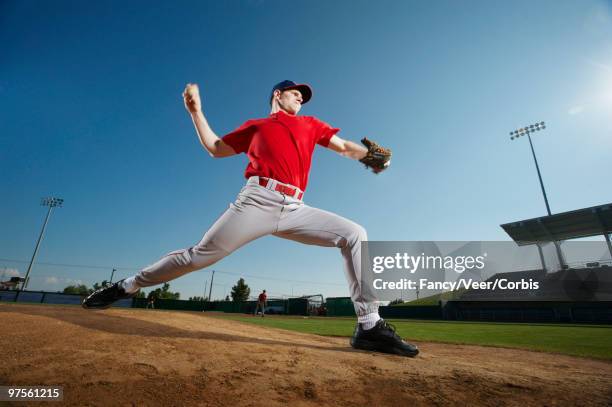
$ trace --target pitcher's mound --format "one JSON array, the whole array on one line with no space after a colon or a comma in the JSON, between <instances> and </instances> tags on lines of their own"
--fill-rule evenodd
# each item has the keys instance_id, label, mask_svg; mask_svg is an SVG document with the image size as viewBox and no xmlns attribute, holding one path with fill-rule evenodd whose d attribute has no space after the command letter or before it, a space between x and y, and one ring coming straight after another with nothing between
<instances>
[{"instance_id":1,"label":"pitcher's mound","mask_svg":"<svg viewBox=\"0 0 612 407\"><path fill-rule=\"evenodd\" d=\"M210 317L203 313L180 312L155 312L133 309L112 309L94 312L75 307L5 304L0 304L0 317L2 322L0 380L3 385L60 385L64 387L64 403L68 405L160 405L249 406L322 405L345 406L478 405L610 405L612 401L612 363L543 353L487 347L418 343L422 353L414 358L355 351L348 346L348 338L332 338L267 328Z\"/></svg>"}]
</instances>

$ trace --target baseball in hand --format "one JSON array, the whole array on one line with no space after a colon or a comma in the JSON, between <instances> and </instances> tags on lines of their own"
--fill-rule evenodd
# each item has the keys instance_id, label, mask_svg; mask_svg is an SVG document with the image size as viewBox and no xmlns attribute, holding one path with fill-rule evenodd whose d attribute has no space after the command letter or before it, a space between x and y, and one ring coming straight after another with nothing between
<instances>
[{"instance_id":1,"label":"baseball in hand","mask_svg":"<svg viewBox=\"0 0 612 407\"><path fill-rule=\"evenodd\" d=\"M191 113L196 113L201 110L201 102L199 92L199 88L197 84L188 83L183 93L183 96L186 109Z\"/></svg>"},{"instance_id":2,"label":"baseball in hand","mask_svg":"<svg viewBox=\"0 0 612 407\"><path fill-rule=\"evenodd\" d=\"M190 83L186 85L185 92L186 95L193 99L194 98L197 96L199 96L199 89L197 84L192 84Z\"/></svg>"}]
</instances>

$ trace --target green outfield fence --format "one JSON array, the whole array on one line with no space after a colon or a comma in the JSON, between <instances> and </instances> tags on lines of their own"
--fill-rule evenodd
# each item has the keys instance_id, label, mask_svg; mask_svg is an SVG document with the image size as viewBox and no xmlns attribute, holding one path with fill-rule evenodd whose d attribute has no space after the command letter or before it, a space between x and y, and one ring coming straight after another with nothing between
<instances>
[{"instance_id":1,"label":"green outfield fence","mask_svg":"<svg viewBox=\"0 0 612 407\"><path fill-rule=\"evenodd\" d=\"M352 301L349 297L328 297L326 300L326 310L328 316L354 316L356 315Z\"/></svg>"},{"instance_id":2,"label":"green outfield fence","mask_svg":"<svg viewBox=\"0 0 612 407\"><path fill-rule=\"evenodd\" d=\"M417 319L438 320L443 319L443 308L439 305L416 305L414 306L385 306L379 308L379 312L382 318L398 318Z\"/></svg>"},{"instance_id":3,"label":"green outfield fence","mask_svg":"<svg viewBox=\"0 0 612 407\"><path fill-rule=\"evenodd\" d=\"M612 301L571 302L549 301L440 301L438 305L410 306L384 306L379 308L382 318L473 321L512 322L556 322L612 324ZM237 302L227 301L206 302L182 300L156 299L154 309L194 311L216 311L228 313L254 313L256 301ZM81 303L83 296L77 295L36 291L0 291L0 302L14 302L77 305ZM268 300L268 312L287 315L309 315L309 302L307 298ZM327 316L356 316L350 297L329 297L325 304ZM117 301L113 306L120 307L146 308L146 298L135 298Z\"/></svg>"},{"instance_id":4,"label":"green outfield fence","mask_svg":"<svg viewBox=\"0 0 612 407\"><path fill-rule=\"evenodd\" d=\"M449 320L511 322L552 322L612 324L612 301L488 301L441 301L442 319Z\"/></svg>"},{"instance_id":5,"label":"green outfield fence","mask_svg":"<svg viewBox=\"0 0 612 407\"><path fill-rule=\"evenodd\" d=\"M154 303L154 309L196 311L217 311L229 313L254 313L256 306L256 301L235 302L231 301L214 301L210 302L166 299L156 299ZM47 292L41 291L0 290L0 301L9 302L39 303L54 304L67 304L79 305L84 297L80 295ZM267 312L272 313L290 315L308 315L308 298L292 298L267 301ZM145 308L148 302L147 298L134 298L117 301L114 306L121 307Z\"/></svg>"},{"instance_id":6,"label":"green outfield fence","mask_svg":"<svg viewBox=\"0 0 612 407\"><path fill-rule=\"evenodd\" d=\"M256 306L256 301L235 302L231 301L214 301L210 302L162 299L156 299L154 305L155 309L179 310L200 311L216 311L230 313L254 313ZM291 315L308 315L307 311L308 303L307 299L298 298L296 299L272 300L267 302L268 313ZM148 301L146 298L137 298L133 300L133 308L146 308Z\"/></svg>"},{"instance_id":7,"label":"green outfield fence","mask_svg":"<svg viewBox=\"0 0 612 407\"><path fill-rule=\"evenodd\" d=\"M199 301L190 301L167 299L156 299L154 303L154 309L178 310L199 311L203 311L204 303ZM148 299L144 298L133 298L132 301L132 308L146 308L147 302L148 304Z\"/></svg>"}]
</instances>

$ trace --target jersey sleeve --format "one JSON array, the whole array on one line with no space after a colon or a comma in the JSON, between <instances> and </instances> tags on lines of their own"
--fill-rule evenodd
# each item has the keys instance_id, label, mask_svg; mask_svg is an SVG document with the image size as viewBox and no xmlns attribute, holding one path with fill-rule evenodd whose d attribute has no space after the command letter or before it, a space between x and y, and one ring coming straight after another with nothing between
<instances>
[{"instance_id":1,"label":"jersey sleeve","mask_svg":"<svg viewBox=\"0 0 612 407\"><path fill-rule=\"evenodd\" d=\"M340 131L340 128L335 128L325 122L313 117L313 125L315 128L316 139L316 143L324 147L328 146L331 138Z\"/></svg>"},{"instance_id":2,"label":"jersey sleeve","mask_svg":"<svg viewBox=\"0 0 612 407\"><path fill-rule=\"evenodd\" d=\"M227 144L237 153L243 153L247 152L251 142L253 135L255 132L255 125L254 121L250 120L244 123L239 127L233 131L223 136L222 140Z\"/></svg>"}]
</instances>

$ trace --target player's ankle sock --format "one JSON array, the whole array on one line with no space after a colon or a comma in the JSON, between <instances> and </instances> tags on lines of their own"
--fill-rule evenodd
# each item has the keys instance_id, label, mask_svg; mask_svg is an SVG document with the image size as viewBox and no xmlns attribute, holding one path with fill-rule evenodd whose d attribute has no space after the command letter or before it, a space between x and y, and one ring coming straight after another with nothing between
<instances>
[{"instance_id":1,"label":"player's ankle sock","mask_svg":"<svg viewBox=\"0 0 612 407\"><path fill-rule=\"evenodd\" d=\"M122 287L125 291L127 294L131 294L139 290L140 287L137 285L136 280L134 276L127 278L122 282Z\"/></svg>"},{"instance_id":2,"label":"player's ankle sock","mask_svg":"<svg viewBox=\"0 0 612 407\"><path fill-rule=\"evenodd\" d=\"M362 324L363 329L366 330L372 329L381 318L377 312L373 313L370 313L362 316L358 316L358 323Z\"/></svg>"}]
</instances>

